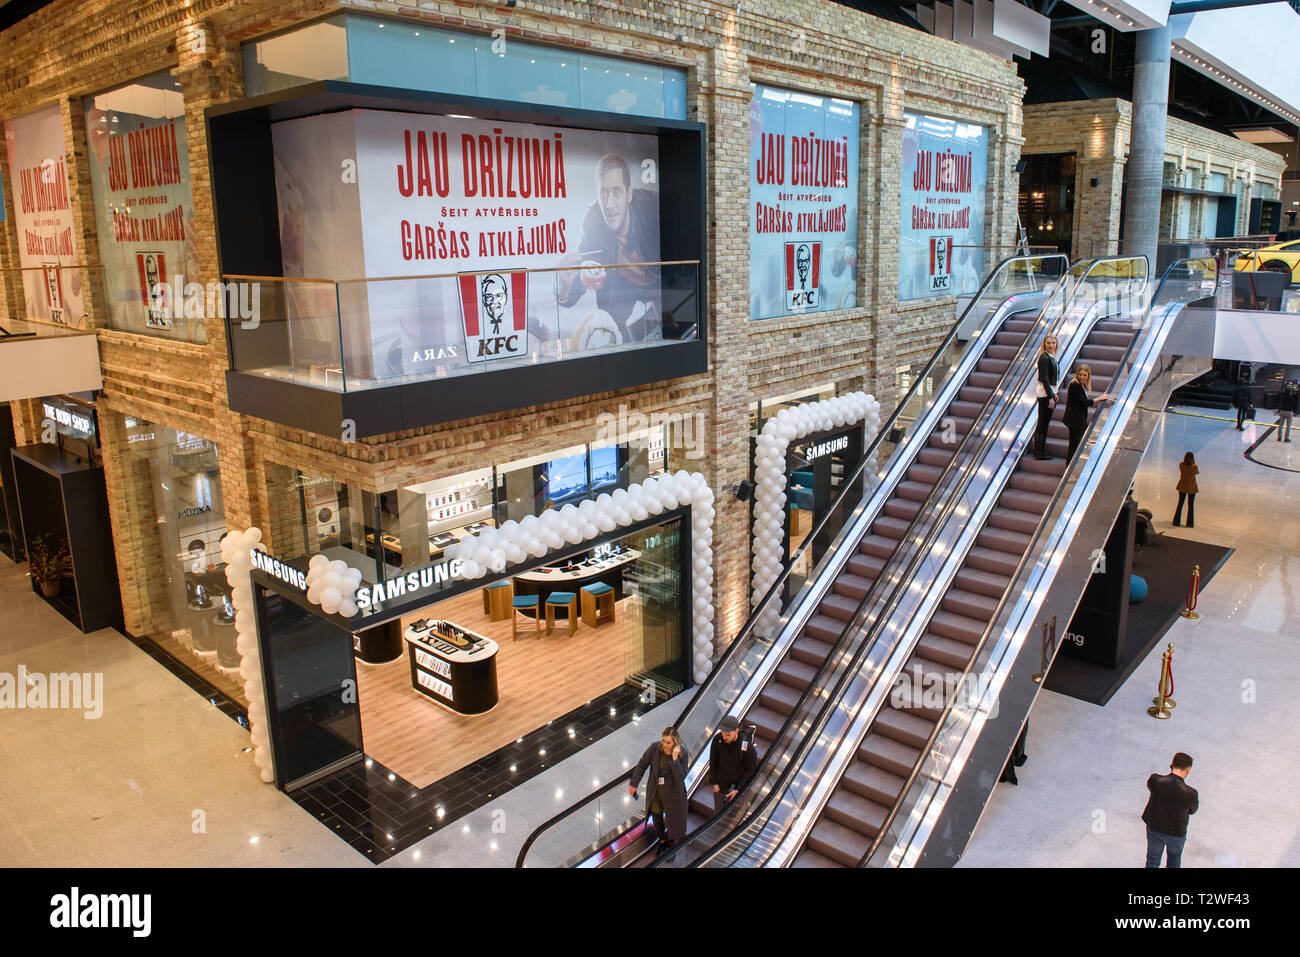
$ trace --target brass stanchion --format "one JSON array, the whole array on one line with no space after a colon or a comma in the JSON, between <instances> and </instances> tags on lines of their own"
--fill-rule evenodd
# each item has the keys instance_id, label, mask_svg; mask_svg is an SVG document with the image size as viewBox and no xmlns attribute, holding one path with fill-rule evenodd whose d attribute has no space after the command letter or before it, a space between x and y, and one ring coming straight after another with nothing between
<instances>
[{"instance_id":1,"label":"brass stanchion","mask_svg":"<svg viewBox=\"0 0 1300 957\"><path fill-rule=\"evenodd\" d=\"M1049 662L1048 653L1048 626L1047 622L1042 622L1042 633L1040 659L1040 671L1030 676L1035 683L1041 683L1048 669Z\"/></svg>"},{"instance_id":2,"label":"brass stanchion","mask_svg":"<svg viewBox=\"0 0 1300 957\"><path fill-rule=\"evenodd\" d=\"M1192 619L1198 619L1199 615L1195 610L1197 604L1199 589L1199 565L1195 565L1189 585L1188 593L1184 609L1180 611L1180 615L1185 618Z\"/></svg>"},{"instance_id":3,"label":"brass stanchion","mask_svg":"<svg viewBox=\"0 0 1300 957\"><path fill-rule=\"evenodd\" d=\"M1159 719L1167 719L1171 717L1172 704L1168 698L1173 692L1172 661L1173 645L1169 644L1162 657L1161 672L1158 687L1158 695L1153 706L1147 709L1149 715Z\"/></svg>"}]
</instances>

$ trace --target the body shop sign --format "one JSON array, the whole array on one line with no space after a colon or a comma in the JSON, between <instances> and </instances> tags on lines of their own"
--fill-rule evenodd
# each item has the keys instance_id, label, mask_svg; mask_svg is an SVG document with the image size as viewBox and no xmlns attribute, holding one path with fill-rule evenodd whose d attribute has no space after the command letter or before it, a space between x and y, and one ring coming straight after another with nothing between
<instances>
[{"instance_id":1,"label":"the body shop sign","mask_svg":"<svg viewBox=\"0 0 1300 957\"><path fill-rule=\"evenodd\" d=\"M287 275L405 277L470 273L475 275L341 285L347 368L373 378L467 370L618 348L662 337L660 267L639 265L660 262L658 139L654 136L371 110L286 121L273 126L283 261ZM322 309L301 308L303 324L324 316L326 328L334 323L331 302Z\"/></svg>"},{"instance_id":2,"label":"the body shop sign","mask_svg":"<svg viewBox=\"0 0 1300 957\"><path fill-rule=\"evenodd\" d=\"M852 102L757 85L750 110L750 318L758 319L842 309L855 305L856 275L858 155L858 106Z\"/></svg>"},{"instance_id":3,"label":"the body shop sign","mask_svg":"<svg viewBox=\"0 0 1300 957\"><path fill-rule=\"evenodd\" d=\"M982 278L988 138L985 127L908 113L903 138L901 198L899 300L904 301L975 292Z\"/></svg>"},{"instance_id":4,"label":"the body shop sign","mask_svg":"<svg viewBox=\"0 0 1300 957\"><path fill-rule=\"evenodd\" d=\"M58 268L76 264L78 252L71 209L61 116L57 105L5 122L5 137L15 215L15 228L22 271L25 308L27 316L76 327L85 325L83 277L80 269Z\"/></svg>"}]
</instances>

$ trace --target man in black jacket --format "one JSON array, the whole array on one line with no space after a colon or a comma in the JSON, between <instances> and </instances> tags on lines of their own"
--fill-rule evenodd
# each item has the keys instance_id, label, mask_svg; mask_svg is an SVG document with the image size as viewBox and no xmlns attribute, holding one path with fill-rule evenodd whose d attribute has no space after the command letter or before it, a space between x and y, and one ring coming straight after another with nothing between
<instances>
[{"instance_id":1,"label":"man in black jacket","mask_svg":"<svg viewBox=\"0 0 1300 957\"><path fill-rule=\"evenodd\" d=\"M1233 402L1237 410L1237 430L1244 430L1244 422L1248 414L1251 403L1251 397L1250 388L1244 376L1243 376L1235 387L1233 395Z\"/></svg>"},{"instance_id":2,"label":"man in black jacket","mask_svg":"<svg viewBox=\"0 0 1300 957\"><path fill-rule=\"evenodd\" d=\"M1147 826L1147 868L1159 868L1162 855L1167 854L1167 868L1180 868L1181 856L1186 840L1188 817L1199 809L1198 792L1184 782L1192 765L1192 758L1184 752L1174 754L1169 775L1152 774L1147 781L1150 797L1141 817Z\"/></svg>"},{"instance_id":3,"label":"man in black jacket","mask_svg":"<svg viewBox=\"0 0 1300 957\"><path fill-rule=\"evenodd\" d=\"M1282 391L1279 396L1277 405L1278 421L1277 437L1281 441L1290 442L1293 419L1300 404L1300 391L1295 380L1290 380L1285 383Z\"/></svg>"},{"instance_id":4,"label":"man in black jacket","mask_svg":"<svg viewBox=\"0 0 1300 957\"><path fill-rule=\"evenodd\" d=\"M713 737L710 749L709 780L714 794L715 811L719 812L736 797L739 785L754 772L757 766L757 758L752 740L752 733L743 734L737 717L728 714L721 722L719 732Z\"/></svg>"}]
</instances>

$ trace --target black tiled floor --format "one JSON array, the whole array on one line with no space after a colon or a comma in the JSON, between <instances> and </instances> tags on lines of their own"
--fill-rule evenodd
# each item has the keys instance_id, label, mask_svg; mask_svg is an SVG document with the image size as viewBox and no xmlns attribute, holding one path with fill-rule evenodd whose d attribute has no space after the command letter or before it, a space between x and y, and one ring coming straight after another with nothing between
<instances>
[{"instance_id":1,"label":"black tiled floor","mask_svg":"<svg viewBox=\"0 0 1300 957\"><path fill-rule=\"evenodd\" d=\"M290 797L327 828L376 864L386 860L628 723L650 706L639 701L639 689L625 685L601 696L427 787L419 789L369 758L291 793Z\"/></svg>"}]
</instances>

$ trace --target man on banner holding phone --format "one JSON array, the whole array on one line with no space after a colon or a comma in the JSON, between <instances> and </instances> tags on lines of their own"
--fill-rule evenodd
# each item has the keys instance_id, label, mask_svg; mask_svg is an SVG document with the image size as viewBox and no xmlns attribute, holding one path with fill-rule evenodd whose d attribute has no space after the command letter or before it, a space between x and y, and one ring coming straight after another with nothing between
<instances>
[{"instance_id":1,"label":"man on banner holding phone","mask_svg":"<svg viewBox=\"0 0 1300 957\"><path fill-rule=\"evenodd\" d=\"M616 153L602 155L596 166L597 200L591 204L583 221L578 250L561 264L587 267L559 273L556 283L560 306L574 306L588 290L595 291L598 308L606 312L618 329L620 344L661 337L661 270L659 266L626 265L658 262L659 256L659 214L657 193L644 188L633 188L628 160ZM619 264L621 268L605 269L600 267Z\"/></svg>"}]
</instances>

